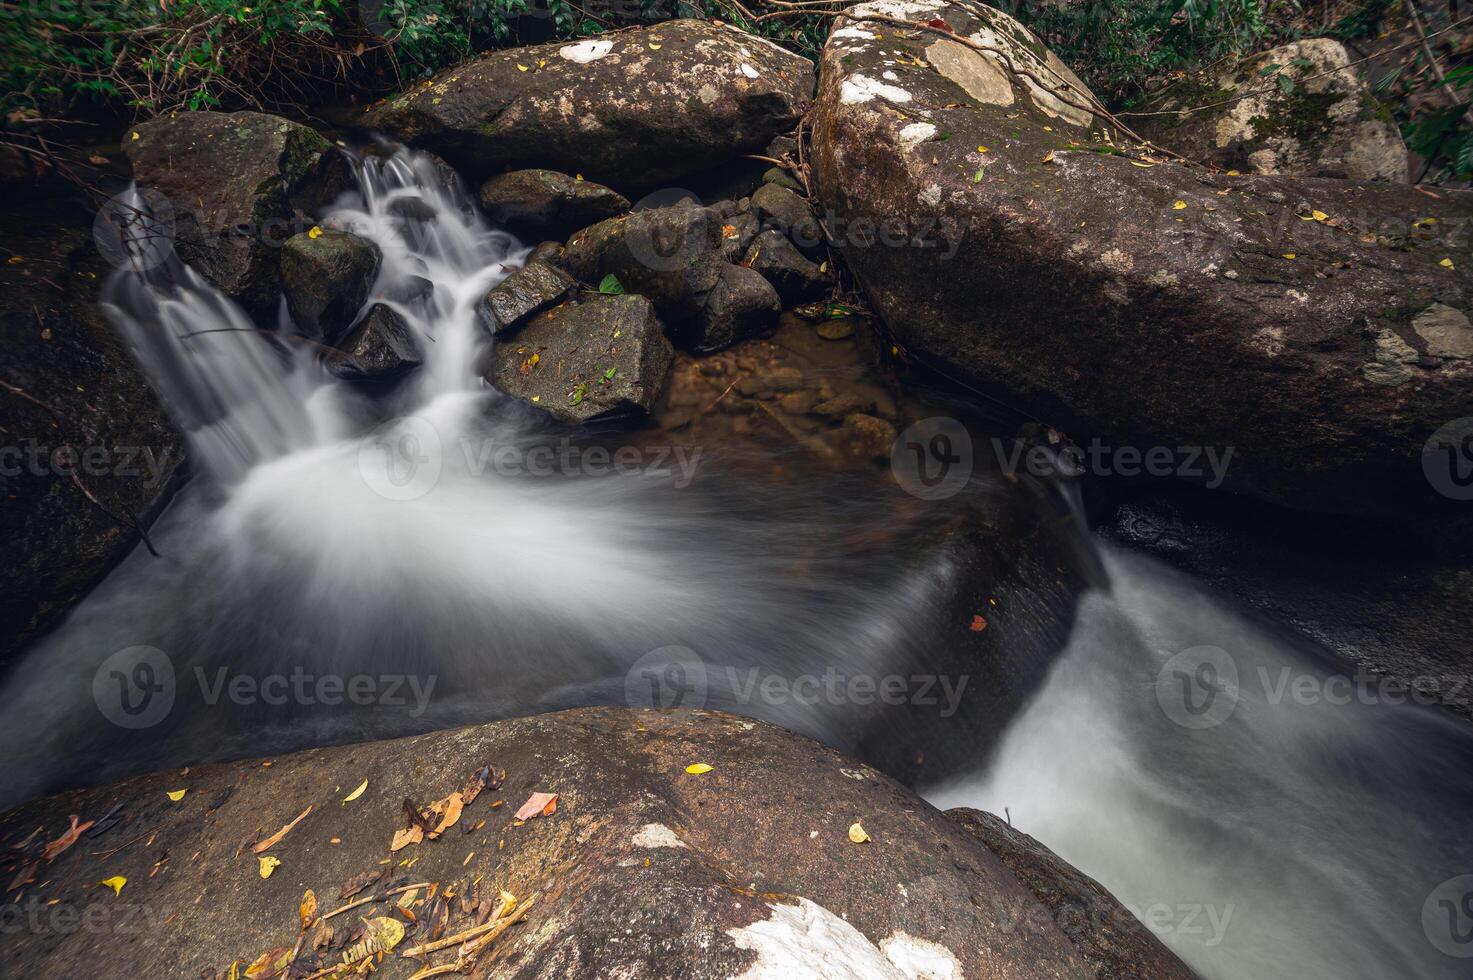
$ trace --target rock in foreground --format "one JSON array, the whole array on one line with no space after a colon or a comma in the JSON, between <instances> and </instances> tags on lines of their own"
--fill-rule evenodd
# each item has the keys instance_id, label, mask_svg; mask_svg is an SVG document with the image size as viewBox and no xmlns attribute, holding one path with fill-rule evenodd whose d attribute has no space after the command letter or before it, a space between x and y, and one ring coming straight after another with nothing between
<instances>
[{"instance_id":1,"label":"rock in foreground","mask_svg":"<svg viewBox=\"0 0 1473 980\"><path fill-rule=\"evenodd\" d=\"M654 187L721 164L741 153L760 152L773 137L791 130L811 102L815 73L810 62L763 39L716 22L685 19L579 41L497 51L444 72L368 116L368 125L410 144L431 149L470 175L484 176L506 167L546 167L624 189Z\"/></svg>"},{"instance_id":2,"label":"rock in foreground","mask_svg":"<svg viewBox=\"0 0 1473 980\"><path fill-rule=\"evenodd\" d=\"M26 804L0 821L7 846L31 839L21 861L66 830L71 812L91 821L118 806L115 823L63 851L11 899L49 923L64 908L105 926L67 932L29 928L9 937L6 959L19 976L223 976L257 962L295 962L290 975L305 976L343 958L367 919L377 934L403 933L374 975L401 980L427 964L454 963L459 943L412 961L402 951L472 928L501 902L501 889L530 904L523 917L479 953L472 974L522 978L585 976L753 976L994 977L1070 980L1095 976L1079 948L998 858L967 831L891 780L823 746L769 725L719 713L591 708L391 741L303 752L262 763L251 761L145 776ZM479 788L441 836L389 851L394 835L406 827L406 799L416 808ZM515 815L533 793L558 794L554 808L540 800L524 822ZM375 895L375 899L317 925L322 915ZM278 842L253 850L305 812ZM118 894L98 880L127 879ZM366 779L368 786L349 803L340 802Z\"/></svg>"},{"instance_id":3,"label":"rock in foreground","mask_svg":"<svg viewBox=\"0 0 1473 980\"><path fill-rule=\"evenodd\" d=\"M1005 394L1034 414L1115 448L1232 452L1227 484L1293 506L1345 513L1408 514L1449 507L1423 476L1422 452L1430 435L1450 421L1473 415L1472 251L1467 240L1449 234L1473 212L1473 194L1447 189L1436 199L1395 185L1264 176L1232 178L1178 165L1128 159L1090 137L1090 113L1075 82L1049 93L999 59L929 31L842 21L828 40L814 134L815 179L846 259L897 340L911 351ZM962 37L1004 48L1041 78L1053 60L1022 26L996 10L910 2L908 20L944 20Z\"/></svg>"}]
</instances>

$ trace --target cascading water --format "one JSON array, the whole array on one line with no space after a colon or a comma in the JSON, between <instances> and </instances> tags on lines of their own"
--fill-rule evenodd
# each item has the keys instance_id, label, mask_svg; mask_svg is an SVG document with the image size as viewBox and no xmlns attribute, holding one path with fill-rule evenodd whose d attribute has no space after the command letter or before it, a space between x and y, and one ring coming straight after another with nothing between
<instances>
[{"instance_id":1,"label":"cascading water","mask_svg":"<svg viewBox=\"0 0 1473 980\"><path fill-rule=\"evenodd\" d=\"M1473 730L1445 713L1351 678L1308 646L1234 611L1194 581L1145 558L1105 547L1111 588L1085 599L1070 643L1040 694L1015 722L987 771L935 787L925 795L938 807L970 806L1010 816L1013 823L1104 884L1207 980L1451 980L1468 976L1468 964L1437 945L1455 947L1446 916L1463 894L1438 886L1473 869L1473 840L1466 823L1473 810ZM1194 687L1197 664L1171 660L1184 654L1214 664L1217 693Z\"/></svg>"},{"instance_id":2,"label":"cascading water","mask_svg":"<svg viewBox=\"0 0 1473 980\"><path fill-rule=\"evenodd\" d=\"M530 456L564 435L479 380L488 341L473 304L525 257L525 247L485 223L453 179L427 158L401 152L359 160L359 188L323 220L374 240L384 257L368 303L387 302L408 322L424 363L391 390L369 394L328 376L286 318L266 331L177 261L146 261L111 284L108 309L187 437L195 478L150 532L162 558L138 550L7 678L0 732L17 755L5 767L0 803L147 769L437 728L583 703L651 703L650 677L678 688L677 704L744 710L853 750L885 741L965 755L974 731L936 716L894 715L841 698L752 699L753 682L832 672L877 677L946 660L938 636L963 570L942 542L958 515L986 511L1016 488L983 476L947 506L924 506L865 477L817 473L785 459L784 479L756 479L742 449L713 447L617 478L502 471L490 463L496 449ZM1473 746L1466 728L1430 710L1276 704L1246 682L1234 715L1209 729L1180 727L1162 711L1155 680L1167 652L1205 644L1233 648L1246 681L1263 669L1322 670L1276 636L1227 611L1191 583L1130 556L1106 553L1111 589L1086 597L1067 652L986 771L935 790L933 801L1003 811L1146 915L1173 910L1163 938L1211 980L1463 976L1422 934L1423 895L1473 865L1460 822L1473 802ZM987 635L1006 635L1007 649L1053 649L1052 581L1035 591L988 582L1000 600ZM161 685L168 671L172 708L146 724L106 710L113 682ZM312 678L399 678L368 702L326 700ZM143 674L111 670L114 657L146 647L157 655ZM284 678L281 691L234 695L240 676ZM1082 523L1077 491L1065 489L1066 525ZM992 663L975 687L1006 687Z\"/></svg>"},{"instance_id":3,"label":"cascading water","mask_svg":"<svg viewBox=\"0 0 1473 980\"><path fill-rule=\"evenodd\" d=\"M109 292L109 309L189 440L196 476L150 533L162 558L135 552L9 678L2 729L26 754L7 766L0 797L11 802L56 786L164 766L435 728L584 703L650 702L629 670L645 658L699 686L699 703L755 713L849 747L877 724L872 710L843 702L769 701L733 690L760 676L822 675L832 668L875 676L928 660L954 566L945 550L913 543L878 549L871 540L930 540L959 508L918 509L899 490L876 494L873 477L811 472L793 460L785 480L753 479L739 449L675 446L660 462L609 479L580 472L503 471L491 462L505 449L525 457L562 444L564 433L484 384L476 369L489 343L473 304L521 261L526 249L485 222L454 181L427 158L402 151L359 160L359 187L322 220L374 240L384 256L368 302L391 302L412 327L424 364L390 391L370 394L329 377L316 362L317 349L289 329L260 330L198 276L172 262L121 274ZM95 701L164 673L174 680L171 710L146 725L100 717ZM346 705L292 687L295 675L371 678L394 686L393 699ZM231 685L242 675L285 678L285 695L235 697ZM143 674L108 659L141 648L157 651ZM1006 491L1000 483L956 498L962 511ZM744 672L728 683L728 664Z\"/></svg>"}]
</instances>

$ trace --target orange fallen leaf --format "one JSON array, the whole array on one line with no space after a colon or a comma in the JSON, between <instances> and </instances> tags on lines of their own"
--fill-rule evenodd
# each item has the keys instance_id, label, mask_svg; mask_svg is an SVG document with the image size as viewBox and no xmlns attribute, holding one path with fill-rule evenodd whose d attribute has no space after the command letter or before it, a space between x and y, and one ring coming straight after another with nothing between
<instances>
[{"instance_id":1,"label":"orange fallen leaf","mask_svg":"<svg viewBox=\"0 0 1473 980\"><path fill-rule=\"evenodd\" d=\"M252 853L260 854L272 847L281 840L302 820L312 811L314 805L309 805L304 811L274 834L252 846Z\"/></svg>"},{"instance_id":2,"label":"orange fallen leaf","mask_svg":"<svg viewBox=\"0 0 1473 980\"><path fill-rule=\"evenodd\" d=\"M417 826L407 828L396 831L391 846L391 852L395 852L412 843L416 844L422 842L424 838L424 832L422 828Z\"/></svg>"},{"instance_id":3,"label":"orange fallen leaf","mask_svg":"<svg viewBox=\"0 0 1473 980\"><path fill-rule=\"evenodd\" d=\"M552 793L534 792L515 814L515 819L525 821L538 815L549 816L555 811L558 794Z\"/></svg>"},{"instance_id":4,"label":"orange fallen leaf","mask_svg":"<svg viewBox=\"0 0 1473 980\"><path fill-rule=\"evenodd\" d=\"M459 820L463 807L462 793L454 792L444 799L436 803L431 809L435 812L441 814L441 818L436 826L428 835L430 839L438 838L447 828L453 825Z\"/></svg>"},{"instance_id":5,"label":"orange fallen leaf","mask_svg":"<svg viewBox=\"0 0 1473 980\"><path fill-rule=\"evenodd\" d=\"M980 615L974 615L969 629L974 632L981 632L985 630L988 624L986 619Z\"/></svg>"},{"instance_id":6,"label":"orange fallen leaf","mask_svg":"<svg viewBox=\"0 0 1473 980\"><path fill-rule=\"evenodd\" d=\"M50 861L73 845L82 833L93 825L94 821L79 823L79 815L70 815L71 827L59 837L46 845L43 855L46 860Z\"/></svg>"}]
</instances>

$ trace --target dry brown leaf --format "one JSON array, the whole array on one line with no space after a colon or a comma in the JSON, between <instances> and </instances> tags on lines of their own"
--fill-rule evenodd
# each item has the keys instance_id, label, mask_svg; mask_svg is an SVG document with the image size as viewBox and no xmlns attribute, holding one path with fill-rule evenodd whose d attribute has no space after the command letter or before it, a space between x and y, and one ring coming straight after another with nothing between
<instances>
[{"instance_id":1,"label":"dry brown leaf","mask_svg":"<svg viewBox=\"0 0 1473 980\"><path fill-rule=\"evenodd\" d=\"M273 835L253 845L252 850L254 854L260 854L269 849L281 840L301 821L312 811L314 805L309 805L297 817L288 823Z\"/></svg>"},{"instance_id":2,"label":"dry brown leaf","mask_svg":"<svg viewBox=\"0 0 1473 980\"><path fill-rule=\"evenodd\" d=\"M299 905L299 919L303 929L308 928L316 917L318 906L317 898L311 889L307 889L304 894Z\"/></svg>"},{"instance_id":3,"label":"dry brown leaf","mask_svg":"<svg viewBox=\"0 0 1473 980\"><path fill-rule=\"evenodd\" d=\"M460 792L454 792L444 799L436 803L432 808L440 816L440 820L428 835L430 839L438 838L446 829L453 825L459 820L463 807L462 796Z\"/></svg>"},{"instance_id":4,"label":"dry brown leaf","mask_svg":"<svg viewBox=\"0 0 1473 980\"><path fill-rule=\"evenodd\" d=\"M539 815L549 816L555 811L558 794L554 793L534 792L515 814L515 819L524 821Z\"/></svg>"},{"instance_id":5,"label":"dry brown leaf","mask_svg":"<svg viewBox=\"0 0 1473 980\"><path fill-rule=\"evenodd\" d=\"M83 832L93 826L94 820L79 824L79 815L70 815L71 827L57 839L47 844L43 852L43 856L48 862L72 846Z\"/></svg>"},{"instance_id":6,"label":"dry brown leaf","mask_svg":"<svg viewBox=\"0 0 1473 980\"><path fill-rule=\"evenodd\" d=\"M418 844L424 840L424 830L418 826L414 826L396 831L391 846L391 852L395 852L410 844Z\"/></svg>"}]
</instances>

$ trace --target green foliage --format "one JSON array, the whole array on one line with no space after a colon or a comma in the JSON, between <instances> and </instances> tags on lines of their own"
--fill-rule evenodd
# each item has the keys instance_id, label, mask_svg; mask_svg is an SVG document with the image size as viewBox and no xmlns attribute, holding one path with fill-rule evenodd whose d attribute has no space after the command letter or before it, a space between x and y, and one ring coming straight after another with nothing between
<instances>
[{"instance_id":1,"label":"green foliage","mask_svg":"<svg viewBox=\"0 0 1473 980\"><path fill-rule=\"evenodd\" d=\"M1048 2L1030 2L1015 12L1107 101L1122 105L1132 104L1144 94L1146 86L1171 72L1202 66L1222 57L1249 50L1269 34L1265 4L1257 0L1088 0L1060 5Z\"/></svg>"}]
</instances>

